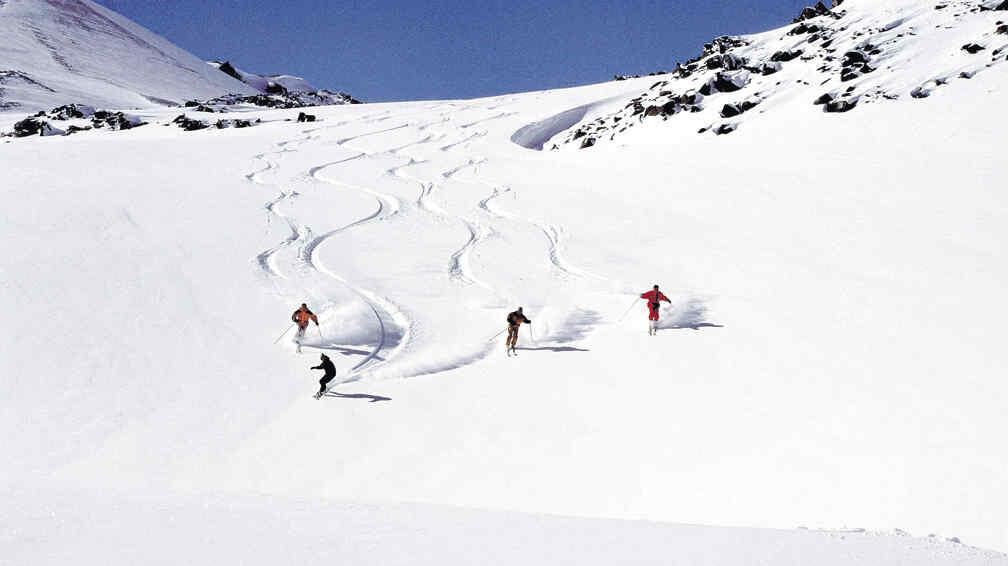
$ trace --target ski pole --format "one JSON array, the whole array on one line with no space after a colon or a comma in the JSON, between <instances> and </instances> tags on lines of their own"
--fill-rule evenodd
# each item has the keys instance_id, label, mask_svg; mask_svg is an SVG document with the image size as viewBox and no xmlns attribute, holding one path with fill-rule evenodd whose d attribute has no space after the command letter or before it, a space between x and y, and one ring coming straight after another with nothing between
<instances>
[{"instance_id":1,"label":"ski pole","mask_svg":"<svg viewBox=\"0 0 1008 566\"><path fill-rule=\"evenodd\" d=\"M533 344L537 342L535 340L534 337L534 333L532 329L532 325L530 323L528 326L530 337L530 339Z\"/></svg>"},{"instance_id":2,"label":"ski pole","mask_svg":"<svg viewBox=\"0 0 1008 566\"><path fill-rule=\"evenodd\" d=\"M489 339L487 341L488 343L491 342L498 337L509 330L506 327L505 329L499 332Z\"/></svg>"},{"instance_id":3,"label":"ski pole","mask_svg":"<svg viewBox=\"0 0 1008 566\"><path fill-rule=\"evenodd\" d=\"M622 321L632 309L636 304L637 300L640 300L636 298L635 298L628 308L626 310L619 319L619 321Z\"/></svg>"},{"instance_id":4,"label":"ski pole","mask_svg":"<svg viewBox=\"0 0 1008 566\"><path fill-rule=\"evenodd\" d=\"M316 325L317 330L320 336L320 339L324 341L324 336L321 332L319 325Z\"/></svg>"},{"instance_id":5,"label":"ski pole","mask_svg":"<svg viewBox=\"0 0 1008 566\"><path fill-rule=\"evenodd\" d=\"M274 340L273 344L275 344L293 327L295 323L291 323L283 332L280 336L278 336L276 340Z\"/></svg>"}]
</instances>

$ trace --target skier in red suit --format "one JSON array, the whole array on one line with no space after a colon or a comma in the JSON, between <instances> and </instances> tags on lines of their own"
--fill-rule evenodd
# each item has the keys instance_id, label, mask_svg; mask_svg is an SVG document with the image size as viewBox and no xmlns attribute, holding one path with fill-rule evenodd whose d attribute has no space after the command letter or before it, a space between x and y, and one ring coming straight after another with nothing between
<instances>
[{"instance_id":1,"label":"skier in red suit","mask_svg":"<svg viewBox=\"0 0 1008 566\"><path fill-rule=\"evenodd\" d=\"M658 285L654 285L653 290L641 294L640 298L647 300L649 312L649 335L656 335L657 331L657 322L660 316L659 311L661 301L671 303L667 296L660 292Z\"/></svg>"}]
</instances>

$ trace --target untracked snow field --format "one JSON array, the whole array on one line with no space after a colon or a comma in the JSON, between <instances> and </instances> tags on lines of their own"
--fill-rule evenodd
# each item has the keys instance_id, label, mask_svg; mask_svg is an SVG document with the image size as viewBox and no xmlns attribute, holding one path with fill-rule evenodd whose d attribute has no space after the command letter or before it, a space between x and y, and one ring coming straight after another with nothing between
<instances>
[{"instance_id":1,"label":"untracked snow field","mask_svg":"<svg viewBox=\"0 0 1008 566\"><path fill-rule=\"evenodd\" d=\"M1004 322L1008 317L1008 198L1006 194L1004 67L925 99L865 106L839 117L798 99L777 109L777 119L721 137L675 132L658 124L584 151L549 151L549 139L580 117L641 93L649 79L482 99L318 108L318 123L294 124L298 110L254 112L266 122L252 129L192 132L152 125L134 130L0 143L0 311L0 426L4 439L0 481L0 564L310 563L457 564L1008 564L1008 468ZM656 337L648 337L645 304L634 298L657 282L671 299ZM298 355L285 326L302 301L321 318ZM513 359L503 351L504 316L520 305L532 320ZM330 354L341 372L328 395L316 402L319 351Z\"/></svg>"}]
</instances>

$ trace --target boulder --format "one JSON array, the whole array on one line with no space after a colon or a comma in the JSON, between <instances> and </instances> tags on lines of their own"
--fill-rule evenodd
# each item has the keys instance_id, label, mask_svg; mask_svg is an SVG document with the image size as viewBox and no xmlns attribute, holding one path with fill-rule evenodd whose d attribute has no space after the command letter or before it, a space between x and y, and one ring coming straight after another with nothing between
<instances>
[{"instance_id":1,"label":"boulder","mask_svg":"<svg viewBox=\"0 0 1008 566\"><path fill-rule=\"evenodd\" d=\"M961 49L971 54L976 54L985 49L985 47L975 43L968 43L970 44L963 45Z\"/></svg>"},{"instance_id":2,"label":"boulder","mask_svg":"<svg viewBox=\"0 0 1008 566\"><path fill-rule=\"evenodd\" d=\"M760 102L756 101L747 100L742 102L725 104L720 112L721 118L731 118L740 115L757 106Z\"/></svg>"},{"instance_id":3,"label":"boulder","mask_svg":"<svg viewBox=\"0 0 1008 566\"><path fill-rule=\"evenodd\" d=\"M40 135L44 126L49 125L46 121L42 120L37 117L29 117L14 124L14 137L25 137L35 135Z\"/></svg>"},{"instance_id":4,"label":"boulder","mask_svg":"<svg viewBox=\"0 0 1008 566\"><path fill-rule=\"evenodd\" d=\"M316 115L307 114L303 112L300 112L297 118L297 122L316 122Z\"/></svg>"},{"instance_id":5,"label":"boulder","mask_svg":"<svg viewBox=\"0 0 1008 566\"><path fill-rule=\"evenodd\" d=\"M834 95L830 93L825 93L816 99L813 104L816 105L820 105L827 104L831 102L835 99Z\"/></svg>"},{"instance_id":6,"label":"boulder","mask_svg":"<svg viewBox=\"0 0 1008 566\"><path fill-rule=\"evenodd\" d=\"M747 59L743 57L733 54L726 54L721 57L724 69L731 71L741 70L747 63Z\"/></svg>"},{"instance_id":7,"label":"boulder","mask_svg":"<svg viewBox=\"0 0 1008 566\"><path fill-rule=\"evenodd\" d=\"M694 91L690 91L685 94L681 95L676 99L678 103L684 106L696 106L700 104L703 100L703 95L699 93Z\"/></svg>"},{"instance_id":8,"label":"boulder","mask_svg":"<svg viewBox=\"0 0 1008 566\"><path fill-rule=\"evenodd\" d=\"M582 149L588 148L594 146L597 140L593 137L586 137L581 144L580 147Z\"/></svg>"},{"instance_id":9,"label":"boulder","mask_svg":"<svg viewBox=\"0 0 1008 566\"><path fill-rule=\"evenodd\" d=\"M1002 24L997 28L995 33L1000 34L1008 34L1008 24Z\"/></svg>"},{"instance_id":10,"label":"boulder","mask_svg":"<svg viewBox=\"0 0 1008 566\"><path fill-rule=\"evenodd\" d=\"M799 16L794 19L793 24L824 15L829 14L830 10L821 1L813 6L807 7L803 9ZM835 1L833 5L838 5Z\"/></svg>"},{"instance_id":11,"label":"boulder","mask_svg":"<svg viewBox=\"0 0 1008 566\"><path fill-rule=\"evenodd\" d=\"M842 66L850 66L868 63L869 59L867 55L863 52L858 50L854 50L844 53Z\"/></svg>"},{"instance_id":12,"label":"boulder","mask_svg":"<svg viewBox=\"0 0 1008 566\"><path fill-rule=\"evenodd\" d=\"M731 133L737 129L737 124L730 124L726 123L718 126L713 130L716 135L723 135Z\"/></svg>"},{"instance_id":13,"label":"boulder","mask_svg":"<svg viewBox=\"0 0 1008 566\"><path fill-rule=\"evenodd\" d=\"M839 100L833 100L825 104L824 111L830 113L843 113L851 110L857 106L857 99L841 99Z\"/></svg>"},{"instance_id":14,"label":"boulder","mask_svg":"<svg viewBox=\"0 0 1008 566\"><path fill-rule=\"evenodd\" d=\"M761 74L766 75L770 75L780 71L782 68L781 62L767 62L769 63L764 63L760 69Z\"/></svg>"},{"instance_id":15,"label":"boulder","mask_svg":"<svg viewBox=\"0 0 1008 566\"><path fill-rule=\"evenodd\" d=\"M135 116L128 116L121 112L113 112L100 110L95 112L92 118L92 124L94 128L101 128L106 127L112 130L127 130L147 124Z\"/></svg>"},{"instance_id":16,"label":"boulder","mask_svg":"<svg viewBox=\"0 0 1008 566\"><path fill-rule=\"evenodd\" d=\"M815 24L807 24L803 22L788 32L788 35L794 36L814 33L820 31L821 27Z\"/></svg>"},{"instance_id":17,"label":"boulder","mask_svg":"<svg viewBox=\"0 0 1008 566\"><path fill-rule=\"evenodd\" d=\"M728 93L737 91L745 87L751 81L747 70L733 73L719 72L712 77L699 89L699 93L706 96L719 92Z\"/></svg>"},{"instance_id":18,"label":"boulder","mask_svg":"<svg viewBox=\"0 0 1008 566\"><path fill-rule=\"evenodd\" d=\"M790 61L797 58L803 54L802 50L796 50L792 51L788 50L776 51L772 56L770 60L773 62L785 62Z\"/></svg>"},{"instance_id":19,"label":"boulder","mask_svg":"<svg viewBox=\"0 0 1008 566\"><path fill-rule=\"evenodd\" d=\"M244 81L242 76L227 60L219 66L219 70L227 74L240 81Z\"/></svg>"},{"instance_id":20,"label":"boulder","mask_svg":"<svg viewBox=\"0 0 1008 566\"><path fill-rule=\"evenodd\" d=\"M89 106L78 104L70 104L51 109L47 114L49 118L55 120L65 120L77 118L89 118L94 114L95 109Z\"/></svg>"},{"instance_id":21,"label":"boulder","mask_svg":"<svg viewBox=\"0 0 1008 566\"><path fill-rule=\"evenodd\" d=\"M205 129L209 127L208 124L202 121L188 118L184 113L171 121L186 131L193 131Z\"/></svg>"}]
</instances>

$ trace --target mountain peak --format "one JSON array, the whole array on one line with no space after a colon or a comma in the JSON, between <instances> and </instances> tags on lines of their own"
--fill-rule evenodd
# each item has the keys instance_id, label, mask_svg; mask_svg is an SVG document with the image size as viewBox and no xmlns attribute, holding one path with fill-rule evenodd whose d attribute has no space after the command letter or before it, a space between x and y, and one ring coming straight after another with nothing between
<instances>
[{"instance_id":1,"label":"mountain peak","mask_svg":"<svg viewBox=\"0 0 1008 566\"><path fill-rule=\"evenodd\" d=\"M212 97L231 92L253 94L254 89L205 65L200 59L134 22L90 0L0 0L0 109L36 110L71 103L110 107L139 107L160 104L175 104L194 97Z\"/></svg>"}]
</instances>

